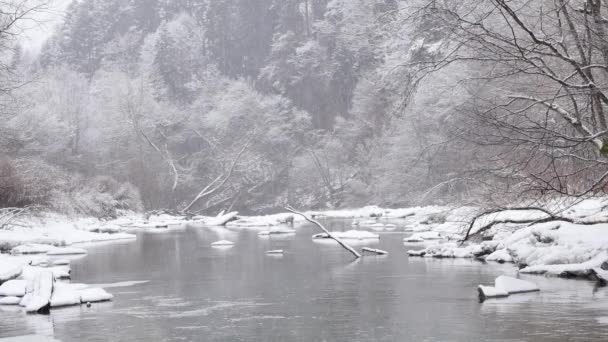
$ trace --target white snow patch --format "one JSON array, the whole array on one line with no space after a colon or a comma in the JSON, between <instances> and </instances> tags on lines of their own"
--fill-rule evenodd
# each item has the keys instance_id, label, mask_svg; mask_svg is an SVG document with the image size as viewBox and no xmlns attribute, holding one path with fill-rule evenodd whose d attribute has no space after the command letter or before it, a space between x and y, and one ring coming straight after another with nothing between
<instances>
[{"instance_id":1,"label":"white snow patch","mask_svg":"<svg viewBox=\"0 0 608 342\"><path fill-rule=\"evenodd\" d=\"M7 296L9 297L0 297L0 305L19 305L21 298L19 297Z\"/></svg>"},{"instance_id":2,"label":"white snow patch","mask_svg":"<svg viewBox=\"0 0 608 342\"><path fill-rule=\"evenodd\" d=\"M505 262L511 262L514 260L506 249L500 249L502 250L497 250L494 252L488 255L485 259L486 261Z\"/></svg>"},{"instance_id":3,"label":"white snow patch","mask_svg":"<svg viewBox=\"0 0 608 342\"><path fill-rule=\"evenodd\" d=\"M226 240L221 240L211 243L211 246L233 246L234 244L233 242Z\"/></svg>"},{"instance_id":4,"label":"white snow patch","mask_svg":"<svg viewBox=\"0 0 608 342\"><path fill-rule=\"evenodd\" d=\"M0 296L22 297L26 294L27 281L23 280L9 280L0 285Z\"/></svg>"},{"instance_id":5,"label":"white snow patch","mask_svg":"<svg viewBox=\"0 0 608 342\"><path fill-rule=\"evenodd\" d=\"M344 240L374 240L379 239L379 235L367 231L359 230L351 230L347 231L338 231L330 232L332 236ZM327 233L320 233L312 236L313 239L330 239Z\"/></svg>"},{"instance_id":6,"label":"white snow patch","mask_svg":"<svg viewBox=\"0 0 608 342\"><path fill-rule=\"evenodd\" d=\"M113 299L113 295L112 295L101 288L88 288L79 291L80 297L82 303L95 302L109 301Z\"/></svg>"}]
</instances>

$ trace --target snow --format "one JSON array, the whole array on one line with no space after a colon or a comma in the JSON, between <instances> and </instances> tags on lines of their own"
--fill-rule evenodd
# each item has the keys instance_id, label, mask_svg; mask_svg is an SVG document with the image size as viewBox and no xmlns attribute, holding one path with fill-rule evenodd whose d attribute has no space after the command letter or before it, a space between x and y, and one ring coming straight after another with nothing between
<instances>
[{"instance_id":1,"label":"snow","mask_svg":"<svg viewBox=\"0 0 608 342\"><path fill-rule=\"evenodd\" d=\"M0 240L4 245L15 247L22 245L38 245L39 250L37 251L33 248L28 250L24 248L23 252L33 252L46 253L45 248L39 245L66 246L78 243L121 240L124 239L134 239L135 235L123 233L109 234L92 232L107 223L105 223L93 218L75 218L57 214L48 213L44 213L34 217L24 217L21 219L23 226L13 226L8 229L0 230Z\"/></svg>"},{"instance_id":2,"label":"snow","mask_svg":"<svg viewBox=\"0 0 608 342\"><path fill-rule=\"evenodd\" d=\"M486 256L485 260L488 261L492 261L504 263L502 262L511 262L514 260L506 249L500 249L502 250L497 250L487 256Z\"/></svg>"},{"instance_id":3,"label":"snow","mask_svg":"<svg viewBox=\"0 0 608 342\"><path fill-rule=\"evenodd\" d=\"M279 227L269 230L260 231L258 234L260 236L279 235L284 234L295 234L297 230L287 228L285 227Z\"/></svg>"},{"instance_id":4,"label":"snow","mask_svg":"<svg viewBox=\"0 0 608 342\"><path fill-rule=\"evenodd\" d=\"M17 261L13 258L2 257L0 254L0 283L15 278L20 275L22 270L23 266L22 262Z\"/></svg>"},{"instance_id":5,"label":"snow","mask_svg":"<svg viewBox=\"0 0 608 342\"><path fill-rule=\"evenodd\" d=\"M339 231L330 232L332 236L345 240L366 240L370 239L372 240L379 239L379 235L367 231L359 230L351 230L343 232ZM316 234L311 237L314 239L329 239L330 237L325 233L319 233L321 234Z\"/></svg>"},{"instance_id":6,"label":"snow","mask_svg":"<svg viewBox=\"0 0 608 342\"><path fill-rule=\"evenodd\" d=\"M63 247L65 248L54 248L47 252L47 255L70 255L87 254L87 251L83 249L79 248L67 247Z\"/></svg>"},{"instance_id":7,"label":"snow","mask_svg":"<svg viewBox=\"0 0 608 342\"><path fill-rule=\"evenodd\" d=\"M481 298L493 298L506 297L510 295L503 289L490 286L479 285L478 288L479 294Z\"/></svg>"},{"instance_id":8,"label":"snow","mask_svg":"<svg viewBox=\"0 0 608 342\"><path fill-rule=\"evenodd\" d=\"M23 280L10 280L3 283L0 287L0 296L22 297L26 294L27 281Z\"/></svg>"},{"instance_id":9,"label":"snow","mask_svg":"<svg viewBox=\"0 0 608 342\"><path fill-rule=\"evenodd\" d=\"M112 295L101 288L88 288L79 291L80 297L82 303L95 302L109 301L113 299L113 295Z\"/></svg>"},{"instance_id":10,"label":"snow","mask_svg":"<svg viewBox=\"0 0 608 342\"><path fill-rule=\"evenodd\" d=\"M47 270L43 270L37 274L33 281L33 289L30 297L25 306L26 312L36 312L42 309L46 306L49 305L52 294L53 288L53 273Z\"/></svg>"},{"instance_id":11,"label":"snow","mask_svg":"<svg viewBox=\"0 0 608 342\"><path fill-rule=\"evenodd\" d=\"M281 249L277 249L279 250L272 250L266 251L266 254L284 254L284 251Z\"/></svg>"},{"instance_id":12,"label":"snow","mask_svg":"<svg viewBox=\"0 0 608 342\"><path fill-rule=\"evenodd\" d=\"M70 261L67 259L57 259L52 262L52 265L57 266L61 266L70 265Z\"/></svg>"},{"instance_id":13,"label":"snow","mask_svg":"<svg viewBox=\"0 0 608 342\"><path fill-rule=\"evenodd\" d=\"M10 296L6 297L0 297L0 305L19 305L21 298L17 297Z\"/></svg>"},{"instance_id":14,"label":"snow","mask_svg":"<svg viewBox=\"0 0 608 342\"><path fill-rule=\"evenodd\" d=\"M528 281L502 275L495 279L494 286L489 286L479 285L478 288L479 294L481 299L489 298L506 297L512 294L532 292L535 292L540 290L536 284Z\"/></svg>"},{"instance_id":15,"label":"snow","mask_svg":"<svg viewBox=\"0 0 608 342\"><path fill-rule=\"evenodd\" d=\"M492 240L479 243L469 242L463 246L452 242L431 245L421 250L408 251L409 256L441 257L458 257L469 258L485 256L485 261L512 262L522 266L520 273L539 274L567 277L581 277L592 278L595 269L608 260L608 224L587 225L562 221L554 221L529 225L518 223L498 223L483 233L481 237ZM579 202L568 210L560 212L560 215L571 218L577 222L585 222L591 219L606 218L608 214L603 208L607 200L591 199ZM485 216L475 225L476 229L492 221L511 220L520 222L526 220L548 217L543 212L536 210L510 210ZM466 217L479 209L474 210L470 209L460 211L454 210L448 215L445 223L438 225L421 225L420 229L424 228L443 236L458 237L463 231L457 232L452 221L457 221L456 216ZM425 241L418 235L413 235L413 241ZM456 224L463 230L467 225Z\"/></svg>"},{"instance_id":16,"label":"snow","mask_svg":"<svg viewBox=\"0 0 608 342\"><path fill-rule=\"evenodd\" d=\"M221 240L211 243L211 246L233 246L234 244L233 242L226 240Z\"/></svg>"},{"instance_id":17,"label":"snow","mask_svg":"<svg viewBox=\"0 0 608 342\"><path fill-rule=\"evenodd\" d=\"M404 238L405 243L406 242L423 242L427 240L438 240L443 239L443 238L440 233L439 233L435 231L428 231L430 232L425 232L415 233L408 237Z\"/></svg>"},{"instance_id":18,"label":"snow","mask_svg":"<svg viewBox=\"0 0 608 342\"><path fill-rule=\"evenodd\" d=\"M279 213L279 214L260 216L243 217L239 217L237 220L231 221L226 224L227 227L242 228L270 227L285 225L292 223L295 219L294 215L290 213Z\"/></svg>"},{"instance_id":19,"label":"snow","mask_svg":"<svg viewBox=\"0 0 608 342\"><path fill-rule=\"evenodd\" d=\"M599 253L599 254L587 261L579 263L561 264L557 264L547 265L543 264L526 267L520 270L520 273L537 274L541 274L557 276L588 276L593 268L599 268L602 264L608 260L608 253L604 252Z\"/></svg>"},{"instance_id":20,"label":"snow","mask_svg":"<svg viewBox=\"0 0 608 342\"><path fill-rule=\"evenodd\" d=\"M366 252L371 253L378 255L388 255L388 252L384 250L370 248L368 247L363 247L362 250L362 252Z\"/></svg>"},{"instance_id":21,"label":"snow","mask_svg":"<svg viewBox=\"0 0 608 342\"><path fill-rule=\"evenodd\" d=\"M81 296L79 292L79 286L65 283L56 283L50 300L50 307L59 307L64 306L77 305L81 303Z\"/></svg>"},{"instance_id":22,"label":"snow","mask_svg":"<svg viewBox=\"0 0 608 342\"><path fill-rule=\"evenodd\" d=\"M227 224L229 222L237 218L238 212L232 212L213 218L209 218L206 220L204 220L204 224L210 226L223 226Z\"/></svg>"},{"instance_id":23,"label":"snow","mask_svg":"<svg viewBox=\"0 0 608 342\"><path fill-rule=\"evenodd\" d=\"M507 276L501 275L495 279L495 287L503 290L510 294L522 293L540 291L539 287L535 283L528 281L515 278Z\"/></svg>"}]
</instances>

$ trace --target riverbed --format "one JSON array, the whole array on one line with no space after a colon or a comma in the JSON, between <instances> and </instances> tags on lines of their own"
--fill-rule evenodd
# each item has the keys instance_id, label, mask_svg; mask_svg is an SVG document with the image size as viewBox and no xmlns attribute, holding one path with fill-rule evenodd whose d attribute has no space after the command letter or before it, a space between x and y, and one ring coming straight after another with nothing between
<instances>
[{"instance_id":1,"label":"riverbed","mask_svg":"<svg viewBox=\"0 0 608 342\"><path fill-rule=\"evenodd\" d=\"M388 256L370 256L354 261L351 255L335 244L312 242L311 235L318 232L312 225L298 227L296 235L260 238L255 230L234 231L223 228L184 227L161 232L150 231L138 233L137 240L86 246L89 252L87 257L72 261L72 281L93 284L146 281L129 286L107 288L115 296L112 302L52 310L50 315L26 315L18 308L0 307L0 338L31 335L65 341L405 341L606 341L608 337L608 290L596 287L592 282L531 276L521 277L538 283L542 292L478 302L476 290L477 284L492 284L495 277L502 274L516 275L516 268L511 264L484 263L468 259L407 258L406 250L424 247L419 244L403 245L404 234L384 233L378 242L364 244L389 251ZM222 238L236 243L232 248L214 248L209 244ZM350 222L335 220L327 223L334 230L349 229ZM267 250L284 249L284 255L266 255Z\"/></svg>"}]
</instances>

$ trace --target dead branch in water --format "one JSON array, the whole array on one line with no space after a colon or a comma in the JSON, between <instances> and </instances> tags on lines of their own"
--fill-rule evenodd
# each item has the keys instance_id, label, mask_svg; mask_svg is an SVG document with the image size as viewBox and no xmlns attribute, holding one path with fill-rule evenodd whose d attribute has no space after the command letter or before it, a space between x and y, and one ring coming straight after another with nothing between
<instances>
[{"instance_id":1,"label":"dead branch in water","mask_svg":"<svg viewBox=\"0 0 608 342\"><path fill-rule=\"evenodd\" d=\"M290 206L286 206L285 209L294 214L298 215L302 217L307 221L316 225L328 235L328 237L334 240L344 248L354 255L356 258L360 258L362 254L360 254L350 246L337 237L331 234L322 224L315 220L300 212L299 212Z\"/></svg>"}]
</instances>

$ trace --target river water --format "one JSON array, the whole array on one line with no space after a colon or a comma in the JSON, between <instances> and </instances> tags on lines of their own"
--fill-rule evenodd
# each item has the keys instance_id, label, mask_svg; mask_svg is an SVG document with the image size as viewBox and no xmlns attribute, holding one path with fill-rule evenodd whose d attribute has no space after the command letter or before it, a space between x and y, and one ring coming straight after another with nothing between
<instances>
[{"instance_id":1,"label":"river water","mask_svg":"<svg viewBox=\"0 0 608 342\"><path fill-rule=\"evenodd\" d=\"M18 308L0 307L0 339L25 335L35 335L21 340L41 341L44 337L62 341L391 341L608 341L608 290L584 281L525 277L538 283L543 291L479 303L476 292L477 284L491 284L497 275L516 275L514 265L486 264L473 260L408 258L405 251L416 245L403 246L403 234L382 234L380 241L368 245L389 251L389 256L367 256L357 261L338 245L312 242L310 236L318 232L313 226L303 226L292 236L271 239L258 237L257 231L185 227L161 233L139 232L137 241L88 246L89 256L72 261L73 282L103 284L130 281L148 281L130 286L107 288L116 298L111 302L52 310L50 315L26 315ZM228 249L212 248L210 243L221 239L233 240L236 246ZM328 222L335 229L347 229L348 221ZM264 252L273 249L285 249L284 256L269 256Z\"/></svg>"}]
</instances>

